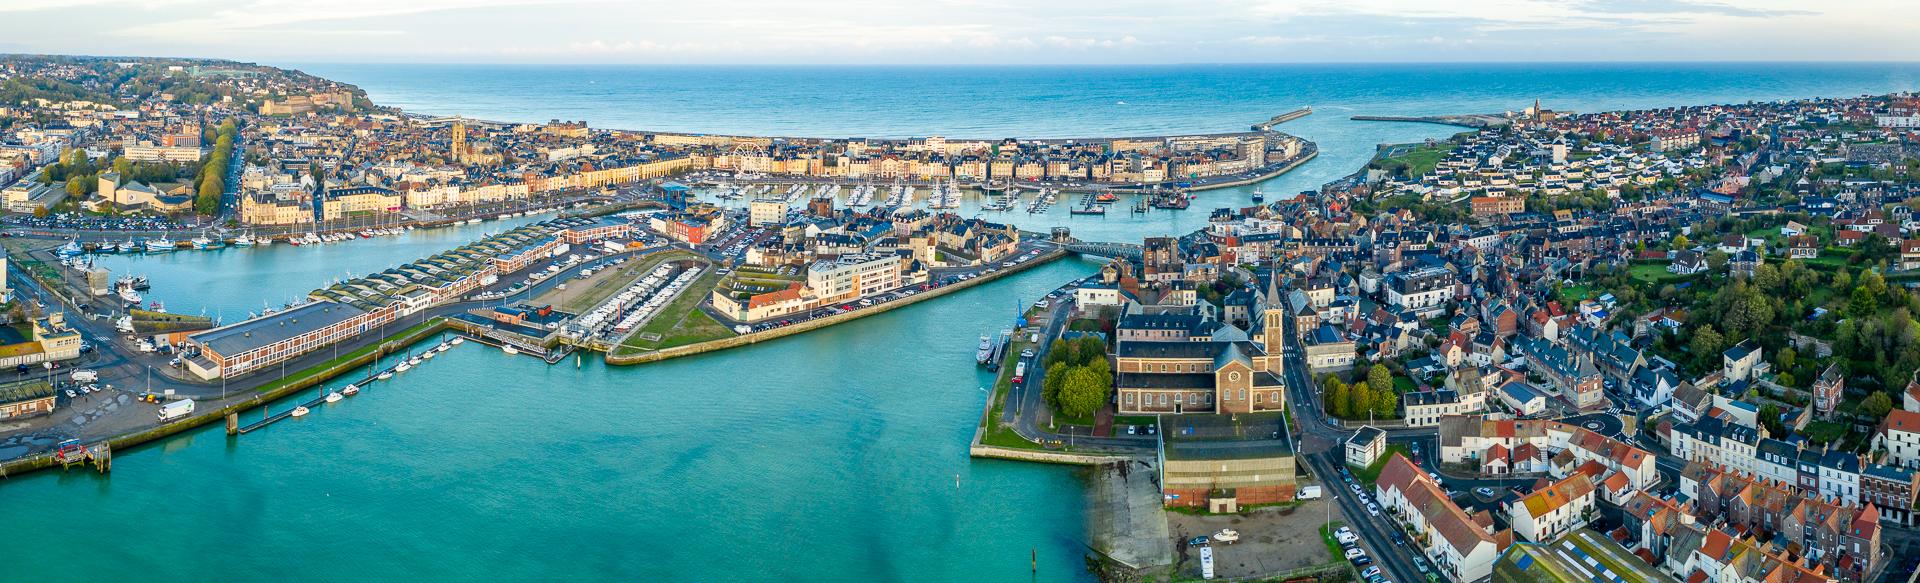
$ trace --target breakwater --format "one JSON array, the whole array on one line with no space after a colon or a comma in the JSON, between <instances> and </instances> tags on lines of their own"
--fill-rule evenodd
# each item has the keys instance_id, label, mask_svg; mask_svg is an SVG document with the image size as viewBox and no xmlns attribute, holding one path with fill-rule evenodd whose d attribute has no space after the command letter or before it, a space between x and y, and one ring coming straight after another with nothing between
<instances>
[{"instance_id":1,"label":"breakwater","mask_svg":"<svg viewBox=\"0 0 1920 583\"><path fill-rule=\"evenodd\" d=\"M1510 121L1506 116L1490 114L1467 114L1463 115L1414 116L1390 116L1356 115L1349 118L1354 121L1383 121L1392 122L1423 123L1464 127L1479 129L1509 125Z\"/></svg>"},{"instance_id":2,"label":"breakwater","mask_svg":"<svg viewBox=\"0 0 1920 583\"><path fill-rule=\"evenodd\" d=\"M1273 126L1310 115L1313 111L1311 107L1304 107L1294 110L1274 116L1265 122L1260 124L1256 124L1251 127L1252 131L1263 132L1269 131Z\"/></svg>"}]
</instances>

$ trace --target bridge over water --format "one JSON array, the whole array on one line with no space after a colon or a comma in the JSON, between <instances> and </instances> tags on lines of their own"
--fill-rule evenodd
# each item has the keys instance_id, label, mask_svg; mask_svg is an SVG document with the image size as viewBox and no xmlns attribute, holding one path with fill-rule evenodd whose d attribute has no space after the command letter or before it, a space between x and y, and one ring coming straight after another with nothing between
<instances>
[{"instance_id":1,"label":"bridge over water","mask_svg":"<svg viewBox=\"0 0 1920 583\"><path fill-rule=\"evenodd\" d=\"M1143 247L1137 243L1097 242L1082 241L1068 236L1064 228L1059 228L1053 234L1022 230L1022 240L1047 241L1069 252L1085 256L1094 256L1110 258L1124 258L1137 261L1143 257Z\"/></svg>"}]
</instances>

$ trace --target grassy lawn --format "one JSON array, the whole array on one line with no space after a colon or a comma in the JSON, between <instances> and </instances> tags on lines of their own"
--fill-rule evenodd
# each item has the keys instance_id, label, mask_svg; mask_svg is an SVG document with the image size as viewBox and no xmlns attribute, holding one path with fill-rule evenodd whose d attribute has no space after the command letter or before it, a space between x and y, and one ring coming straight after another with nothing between
<instances>
[{"instance_id":1,"label":"grassy lawn","mask_svg":"<svg viewBox=\"0 0 1920 583\"><path fill-rule=\"evenodd\" d=\"M1411 378L1404 376L1394 376L1393 381L1394 387L1399 393L1403 394L1417 390L1417 385Z\"/></svg>"},{"instance_id":2,"label":"grassy lawn","mask_svg":"<svg viewBox=\"0 0 1920 583\"><path fill-rule=\"evenodd\" d=\"M1015 340L1010 343L1007 352L1007 358L1001 367L994 386L993 401L985 422L987 426L982 438L982 445L1022 449L1044 449L1041 445L1028 440L1017 434L1012 427L1000 422L1011 387L1013 370L1021 351L1033 344L1021 340Z\"/></svg>"},{"instance_id":3,"label":"grassy lawn","mask_svg":"<svg viewBox=\"0 0 1920 583\"><path fill-rule=\"evenodd\" d=\"M1560 291L1560 298L1564 304L1577 304L1581 301L1589 299L1592 292L1588 285L1572 285L1570 286L1563 286Z\"/></svg>"},{"instance_id":4,"label":"grassy lawn","mask_svg":"<svg viewBox=\"0 0 1920 583\"><path fill-rule=\"evenodd\" d=\"M1332 559L1345 561L1344 551L1333 534L1345 523L1340 521L1334 521L1320 526L1319 531Z\"/></svg>"},{"instance_id":5,"label":"grassy lawn","mask_svg":"<svg viewBox=\"0 0 1920 583\"><path fill-rule=\"evenodd\" d=\"M734 331L697 309L699 304L706 299L712 289L724 276L709 270L667 305L642 328L627 338L619 350L622 354L651 350L657 350L730 337L736 335ZM643 340L643 335L658 334L660 340L654 341Z\"/></svg>"},{"instance_id":6,"label":"grassy lawn","mask_svg":"<svg viewBox=\"0 0 1920 583\"><path fill-rule=\"evenodd\" d=\"M1378 161L1383 165L1391 165L1395 163L1407 164L1407 175L1411 177L1418 177L1432 171L1443 158L1455 148L1454 144L1442 142L1431 146L1422 144L1410 147L1405 147L1394 156L1382 158Z\"/></svg>"},{"instance_id":7,"label":"grassy lawn","mask_svg":"<svg viewBox=\"0 0 1920 583\"><path fill-rule=\"evenodd\" d=\"M1629 266L1629 274L1631 278L1650 284L1657 284L1672 283L1685 278L1667 271L1667 265L1663 263L1637 263Z\"/></svg>"},{"instance_id":8,"label":"grassy lawn","mask_svg":"<svg viewBox=\"0 0 1920 583\"><path fill-rule=\"evenodd\" d=\"M1413 459L1412 455L1405 444L1388 444L1380 458L1376 460L1373 464L1366 468L1350 467L1355 478L1363 483L1368 489L1372 489L1374 484L1385 464L1396 452Z\"/></svg>"}]
</instances>

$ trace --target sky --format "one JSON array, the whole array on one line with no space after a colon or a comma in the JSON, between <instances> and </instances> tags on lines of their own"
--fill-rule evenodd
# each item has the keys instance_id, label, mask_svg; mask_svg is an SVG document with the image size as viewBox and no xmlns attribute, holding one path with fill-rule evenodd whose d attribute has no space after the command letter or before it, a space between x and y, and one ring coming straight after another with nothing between
<instances>
[{"instance_id":1,"label":"sky","mask_svg":"<svg viewBox=\"0 0 1920 583\"><path fill-rule=\"evenodd\" d=\"M1920 61L1920 23L1907 0L977 0L0 0L0 52L227 58L246 61L709 64L1160 64L1188 63L1616 61Z\"/></svg>"}]
</instances>

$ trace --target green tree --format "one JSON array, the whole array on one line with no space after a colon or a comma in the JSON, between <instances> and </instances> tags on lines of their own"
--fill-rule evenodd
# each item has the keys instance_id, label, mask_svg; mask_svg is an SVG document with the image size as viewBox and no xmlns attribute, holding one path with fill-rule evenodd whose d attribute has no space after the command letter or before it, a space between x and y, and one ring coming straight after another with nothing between
<instances>
[{"instance_id":1,"label":"green tree","mask_svg":"<svg viewBox=\"0 0 1920 583\"><path fill-rule=\"evenodd\" d=\"M1332 374L1327 374L1322 377L1321 385L1324 408L1328 414L1338 417L1347 417L1348 394L1349 390L1346 384Z\"/></svg>"},{"instance_id":2,"label":"green tree","mask_svg":"<svg viewBox=\"0 0 1920 583\"><path fill-rule=\"evenodd\" d=\"M1110 400L1111 384L1094 371L1086 368L1073 368L1066 373L1066 380L1060 390L1060 411L1070 417L1080 418L1091 417Z\"/></svg>"},{"instance_id":3,"label":"green tree","mask_svg":"<svg viewBox=\"0 0 1920 583\"><path fill-rule=\"evenodd\" d=\"M1848 315L1854 318L1868 318L1873 316L1878 309L1878 304L1875 296L1865 284L1853 288L1847 310Z\"/></svg>"},{"instance_id":4,"label":"green tree","mask_svg":"<svg viewBox=\"0 0 1920 583\"><path fill-rule=\"evenodd\" d=\"M1694 334L1689 346L1690 352L1702 369L1711 368L1711 363L1718 361L1722 350L1725 345L1721 334L1710 325L1702 325Z\"/></svg>"},{"instance_id":5,"label":"green tree","mask_svg":"<svg viewBox=\"0 0 1920 583\"><path fill-rule=\"evenodd\" d=\"M1069 368L1064 362L1055 362L1047 367L1045 373L1043 381L1043 397L1046 403L1058 409L1060 391L1065 382Z\"/></svg>"},{"instance_id":6,"label":"green tree","mask_svg":"<svg viewBox=\"0 0 1920 583\"><path fill-rule=\"evenodd\" d=\"M1390 417L1394 416L1399 400L1399 395L1389 387L1389 390L1381 391L1374 391L1372 411L1377 417Z\"/></svg>"},{"instance_id":7,"label":"green tree","mask_svg":"<svg viewBox=\"0 0 1920 583\"><path fill-rule=\"evenodd\" d=\"M1045 359L1045 363L1050 369L1053 365L1066 362L1073 356L1072 350L1066 340L1060 338L1056 338L1050 343L1048 353Z\"/></svg>"},{"instance_id":8,"label":"green tree","mask_svg":"<svg viewBox=\"0 0 1920 583\"><path fill-rule=\"evenodd\" d=\"M1858 412L1863 416L1870 419L1879 419L1885 417L1892 409L1891 398L1883 391L1876 391L1863 400L1858 408Z\"/></svg>"},{"instance_id":9,"label":"green tree","mask_svg":"<svg viewBox=\"0 0 1920 583\"><path fill-rule=\"evenodd\" d=\"M1670 249L1675 250L1680 250L1688 248L1690 241L1684 234L1676 234L1670 244Z\"/></svg>"},{"instance_id":10,"label":"green tree","mask_svg":"<svg viewBox=\"0 0 1920 583\"><path fill-rule=\"evenodd\" d=\"M1374 405L1373 391L1364 383L1355 383L1348 388L1345 418L1359 418L1364 416Z\"/></svg>"},{"instance_id":11,"label":"green tree","mask_svg":"<svg viewBox=\"0 0 1920 583\"><path fill-rule=\"evenodd\" d=\"M1370 390L1376 393L1394 393L1393 374L1385 365L1376 363L1368 370L1367 381Z\"/></svg>"}]
</instances>

